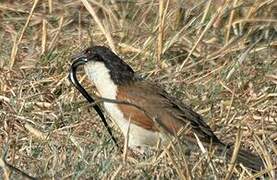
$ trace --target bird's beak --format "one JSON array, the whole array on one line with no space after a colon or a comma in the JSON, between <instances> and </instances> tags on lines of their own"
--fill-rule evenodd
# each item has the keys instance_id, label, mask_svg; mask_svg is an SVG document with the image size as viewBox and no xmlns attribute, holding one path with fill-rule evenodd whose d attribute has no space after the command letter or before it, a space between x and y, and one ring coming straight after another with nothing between
<instances>
[{"instance_id":1,"label":"bird's beak","mask_svg":"<svg viewBox=\"0 0 277 180\"><path fill-rule=\"evenodd\" d=\"M71 69L75 69L76 70L79 65L82 65L88 62L87 56L82 53L79 54L75 55L74 55L71 60L73 61L72 66L71 64Z\"/></svg>"}]
</instances>

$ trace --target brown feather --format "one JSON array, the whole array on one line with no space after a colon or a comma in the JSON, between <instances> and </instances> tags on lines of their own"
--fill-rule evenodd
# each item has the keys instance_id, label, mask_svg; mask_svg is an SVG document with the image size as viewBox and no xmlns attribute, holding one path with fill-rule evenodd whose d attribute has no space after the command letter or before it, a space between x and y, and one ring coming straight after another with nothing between
<instances>
[{"instance_id":1,"label":"brown feather","mask_svg":"<svg viewBox=\"0 0 277 180\"><path fill-rule=\"evenodd\" d=\"M129 105L122 104L118 104L119 109L123 112L124 118L128 120L130 119L131 123L133 123L145 129L153 131L157 131L157 130L154 125L154 123L151 118L147 116L144 112L136 107ZM117 94L117 100L122 101L126 101L126 100L131 103L138 100L137 99L136 97L131 98L128 94L127 95L126 89L120 90L122 89L120 89Z\"/></svg>"},{"instance_id":2,"label":"brown feather","mask_svg":"<svg viewBox=\"0 0 277 180\"><path fill-rule=\"evenodd\" d=\"M123 112L126 119L131 119L131 122L144 128L150 130L154 131L158 131L158 129L153 121L153 118L156 118L158 123L163 127L170 133L174 135L183 127L189 124L192 129L199 137L202 141L208 143L212 142L218 144L222 144L209 127L203 120L201 116L183 103L179 102L168 94L161 88L149 82L145 81L137 81L126 85L118 87L117 100L123 101L127 101L140 107L143 108L152 119L147 116L144 112L135 107L128 105L121 104L119 107Z\"/></svg>"}]
</instances>

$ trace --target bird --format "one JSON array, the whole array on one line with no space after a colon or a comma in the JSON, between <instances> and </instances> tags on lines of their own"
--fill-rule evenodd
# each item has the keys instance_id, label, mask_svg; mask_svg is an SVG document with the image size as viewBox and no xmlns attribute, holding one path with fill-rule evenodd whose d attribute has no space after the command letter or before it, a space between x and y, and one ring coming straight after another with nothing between
<instances>
[{"instance_id":1,"label":"bird","mask_svg":"<svg viewBox=\"0 0 277 180\"><path fill-rule=\"evenodd\" d=\"M104 109L121 131L125 139L128 139L128 147L131 149L142 149L156 147L158 143L167 144L168 140L167 136L175 137L180 130L189 126L190 132L184 135L185 144L193 144L197 146L197 142L196 137L203 143L207 145L211 144L218 149L226 151L226 156L231 157L234 147L224 143L215 135L202 116L196 112L188 105L179 100L165 91L160 85L149 80L146 80L137 75L133 69L117 55L107 47L103 46L91 46L81 52L72 59L79 61L84 65L85 72L88 78L94 85L99 94L104 100L103 105ZM257 171L264 168L263 160L258 156L244 149L240 149L237 156L237 162L242 164L247 167Z\"/></svg>"}]
</instances>

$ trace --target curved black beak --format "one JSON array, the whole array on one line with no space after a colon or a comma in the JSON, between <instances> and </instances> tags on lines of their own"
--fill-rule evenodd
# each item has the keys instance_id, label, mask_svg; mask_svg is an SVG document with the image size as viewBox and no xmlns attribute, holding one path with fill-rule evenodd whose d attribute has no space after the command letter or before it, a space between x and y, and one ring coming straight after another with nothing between
<instances>
[{"instance_id":1,"label":"curved black beak","mask_svg":"<svg viewBox=\"0 0 277 180\"><path fill-rule=\"evenodd\" d=\"M80 65L83 65L87 63L88 62L87 57L81 54L82 55L78 55L72 58L73 60L73 62L70 68L69 75L68 77L70 81L74 86L74 87L78 89L82 95L86 98L89 103L94 103L95 101L88 93L79 82L76 75L77 70ZM104 125L111 137L114 142L118 148L120 148L119 147L116 140L113 135L110 127L109 127L104 115L101 109L100 108L97 104L94 104L93 107L97 113L100 117Z\"/></svg>"}]
</instances>

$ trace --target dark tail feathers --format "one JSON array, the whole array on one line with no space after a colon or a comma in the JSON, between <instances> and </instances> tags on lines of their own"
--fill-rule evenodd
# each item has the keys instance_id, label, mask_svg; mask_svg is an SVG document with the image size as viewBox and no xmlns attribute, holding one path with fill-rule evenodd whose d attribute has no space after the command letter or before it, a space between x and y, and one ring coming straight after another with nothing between
<instances>
[{"instance_id":1,"label":"dark tail feathers","mask_svg":"<svg viewBox=\"0 0 277 180\"><path fill-rule=\"evenodd\" d=\"M264 167L263 160L258 156L246 150L240 149L238 154L237 156L236 163L242 163L244 166L256 171L258 171L265 168ZM233 147L229 147L226 154L227 154L227 158L230 160L232 156L234 148Z\"/></svg>"}]
</instances>

